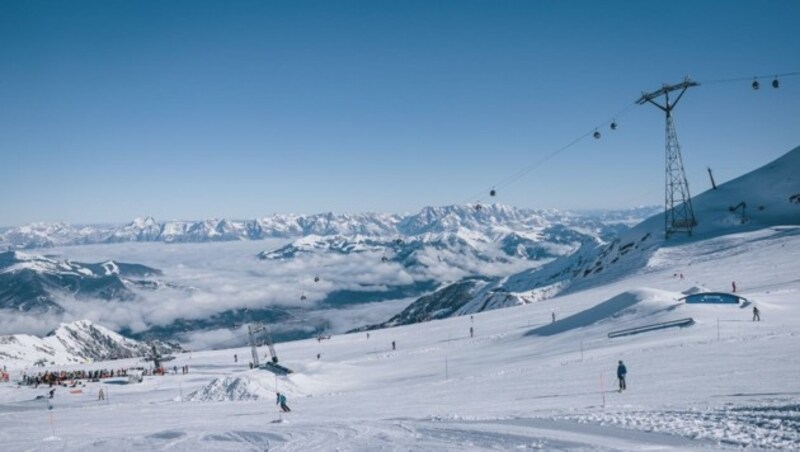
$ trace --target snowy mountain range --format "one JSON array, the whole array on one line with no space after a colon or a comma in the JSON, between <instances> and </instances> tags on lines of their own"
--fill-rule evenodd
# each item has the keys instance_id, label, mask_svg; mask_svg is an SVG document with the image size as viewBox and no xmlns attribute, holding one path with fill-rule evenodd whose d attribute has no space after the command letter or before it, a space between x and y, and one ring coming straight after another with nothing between
<instances>
[{"instance_id":1,"label":"snowy mountain range","mask_svg":"<svg viewBox=\"0 0 800 452\"><path fill-rule=\"evenodd\" d=\"M800 225L800 148L796 148L778 159L754 171L694 197L692 201L698 224L691 236L675 236L665 239L663 212L650 218L627 231L608 243L583 243L580 249L544 265L502 278L466 279L445 287L433 294L418 299L402 312L383 323L363 327L367 329L414 323L427 320L467 314L535 302L617 281L635 274L659 269L663 256L670 253L671 248L684 243L764 228ZM747 211L736 207L742 205L751 206Z\"/></svg>"},{"instance_id":2,"label":"snowy mountain range","mask_svg":"<svg viewBox=\"0 0 800 452\"><path fill-rule=\"evenodd\" d=\"M556 224L564 224L578 227L597 228L599 224L628 224L653 213L655 208L651 207L613 211L590 212L586 214L548 210L519 209L500 205L489 205L479 209L469 206L426 207L416 214L402 215L378 213L346 214L323 213L310 215L276 214L268 217L245 221L217 220L159 222L151 217L138 218L125 225L98 225L74 226L63 223L35 223L8 229L0 234L0 249L27 249L90 244L130 242L163 242L167 243L254 240L269 238L296 238L308 236L359 236L374 237L412 236L426 233L449 232L466 229L489 235L518 230L534 229Z\"/></svg>"},{"instance_id":3,"label":"snowy mountain range","mask_svg":"<svg viewBox=\"0 0 800 452\"><path fill-rule=\"evenodd\" d=\"M30 367L37 363L56 365L148 356L151 350L151 345L127 338L88 320L82 320L69 323L64 323L44 338L23 334L0 336L0 359L14 367ZM165 354L177 352L182 349L177 344L155 341L153 343L158 351Z\"/></svg>"},{"instance_id":4,"label":"snowy mountain range","mask_svg":"<svg viewBox=\"0 0 800 452\"><path fill-rule=\"evenodd\" d=\"M61 260L15 251L0 253L0 309L18 311L43 313L44 312L59 313L65 311L60 302L66 297L77 299L93 299L129 301L135 298L137 289L151 289L160 284L151 278L160 275L162 271L142 265L117 262L112 260L100 263L90 264Z\"/></svg>"},{"instance_id":5,"label":"snowy mountain range","mask_svg":"<svg viewBox=\"0 0 800 452\"><path fill-rule=\"evenodd\" d=\"M218 284L206 283L192 275L208 274L189 260L170 263L166 276L153 266L119 263L96 248L90 258L110 259L98 264L82 264L67 257L81 250L80 246L59 249L60 258L13 250L0 254L0 310L22 314L3 326L5 331L18 332L16 325L29 325L35 315L38 332L69 319L89 317L95 320L110 319L117 330L134 338L178 338L195 331L237 328L251 321L273 324L275 337L282 340L306 337L333 328L327 315L306 315L318 310L331 312L379 302L411 299L431 292L441 286L465 277L498 277L543 264L587 245L612 241L639 210L616 212L610 219L566 214L554 211L537 212L498 205L485 205L479 210L471 206L452 206L423 209L420 213L406 217L372 214L358 216L325 214L306 217L287 215L248 224L220 220L189 223L158 223L151 219L141 219L103 234L87 226L76 231L82 238L75 242L65 224L39 230L28 243L40 246L64 243L189 240L193 237L219 241L236 241L292 234L309 234L283 246L248 256L242 255L228 266L221 266ZM135 259L164 264L156 246L151 253L135 254ZM21 237L22 228L7 232L5 237ZM207 247L211 260L223 257ZM195 300L204 300L199 310L192 306ZM180 307L169 308L177 300L185 300ZM114 258L128 260L132 256L124 254Z\"/></svg>"}]
</instances>

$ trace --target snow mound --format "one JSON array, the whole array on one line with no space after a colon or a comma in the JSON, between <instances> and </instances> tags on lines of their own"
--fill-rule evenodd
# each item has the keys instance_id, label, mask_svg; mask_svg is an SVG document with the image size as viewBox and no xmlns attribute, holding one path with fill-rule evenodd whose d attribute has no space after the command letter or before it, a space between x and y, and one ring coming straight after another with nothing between
<instances>
[{"instance_id":1,"label":"snow mound","mask_svg":"<svg viewBox=\"0 0 800 452\"><path fill-rule=\"evenodd\" d=\"M529 331L526 335L539 336L550 336L604 322L622 323L632 320L642 320L653 315L671 311L681 305L674 293L653 289L637 289L623 292L590 308L558 321Z\"/></svg>"},{"instance_id":2,"label":"snow mound","mask_svg":"<svg viewBox=\"0 0 800 452\"><path fill-rule=\"evenodd\" d=\"M197 402L255 400L275 398L276 392L274 382L270 382L266 376L256 376L252 373L248 373L243 375L233 377L229 376L216 379L200 389L188 395L186 400Z\"/></svg>"},{"instance_id":3,"label":"snow mound","mask_svg":"<svg viewBox=\"0 0 800 452\"><path fill-rule=\"evenodd\" d=\"M701 286L692 286L692 287L682 292L683 295L691 295L700 293L704 293L711 292L711 290L705 287Z\"/></svg>"}]
</instances>

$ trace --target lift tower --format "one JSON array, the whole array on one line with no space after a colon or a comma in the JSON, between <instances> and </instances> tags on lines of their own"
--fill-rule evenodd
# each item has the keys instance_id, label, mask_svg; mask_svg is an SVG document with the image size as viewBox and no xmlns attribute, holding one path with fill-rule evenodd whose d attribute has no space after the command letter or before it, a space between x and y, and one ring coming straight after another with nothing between
<instances>
[{"instance_id":1,"label":"lift tower","mask_svg":"<svg viewBox=\"0 0 800 452\"><path fill-rule=\"evenodd\" d=\"M641 105L649 102L666 113L666 177L665 200L665 234L668 239L672 233L686 233L691 236L693 227L697 224L694 214L687 180L685 174L672 112L678 102L689 87L699 86L699 83L692 81L687 77L682 83L671 85L663 85L661 89L650 93L644 93L637 103ZM670 103L669 93L679 91L677 97ZM659 104L654 100L664 95L664 104Z\"/></svg>"}]
</instances>

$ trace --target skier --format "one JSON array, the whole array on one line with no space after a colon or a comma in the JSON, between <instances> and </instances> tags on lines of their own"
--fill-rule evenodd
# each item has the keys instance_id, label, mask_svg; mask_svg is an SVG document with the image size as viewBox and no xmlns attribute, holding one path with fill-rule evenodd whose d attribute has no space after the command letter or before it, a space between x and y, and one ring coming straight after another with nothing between
<instances>
[{"instance_id":1,"label":"skier","mask_svg":"<svg viewBox=\"0 0 800 452\"><path fill-rule=\"evenodd\" d=\"M237 363L238 363L238 355L236 354L234 354L234 362Z\"/></svg>"},{"instance_id":2,"label":"skier","mask_svg":"<svg viewBox=\"0 0 800 452\"><path fill-rule=\"evenodd\" d=\"M276 404L280 406L280 409L284 412L290 412L291 410L286 403L286 397L280 393L278 391L277 396Z\"/></svg>"},{"instance_id":3,"label":"skier","mask_svg":"<svg viewBox=\"0 0 800 452\"><path fill-rule=\"evenodd\" d=\"M555 323L556 319L556 316L554 310L552 313L552 323Z\"/></svg>"},{"instance_id":4,"label":"skier","mask_svg":"<svg viewBox=\"0 0 800 452\"><path fill-rule=\"evenodd\" d=\"M753 321L760 321L760 311L755 305L753 308Z\"/></svg>"},{"instance_id":5,"label":"skier","mask_svg":"<svg viewBox=\"0 0 800 452\"><path fill-rule=\"evenodd\" d=\"M52 388L49 392L49 399L53 399L54 398L54 394L56 390L56 388Z\"/></svg>"},{"instance_id":6,"label":"skier","mask_svg":"<svg viewBox=\"0 0 800 452\"><path fill-rule=\"evenodd\" d=\"M392 341L392 349L395 350L396 350L396 345L395 341Z\"/></svg>"},{"instance_id":7,"label":"skier","mask_svg":"<svg viewBox=\"0 0 800 452\"><path fill-rule=\"evenodd\" d=\"M732 283L732 292L735 293L736 293L736 284L734 280Z\"/></svg>"},{"instance_id":8,"label":"skier","mask_svg":"<svg viewBox=\"0 0 800 452\"><path fill-rule=\"evenodd\" d=\"M470 327L470 336L471 338L474 337L474 331L473 327Z\"/></svg>"},{"instance_id":9,"label":"skier","mask_svg":"<svg viewBox=\"0 0 800 452\"><path fill-rule=\"evenodd\" d=\"M103 389L101 388L99 391L98 396L98 400L105 400L105 397Z\"/></svg>"},{"instance_id":10,"label":"skier","mask_svg":"<svg viewBox=\"0 0 800 452\"><path fill-rule=\"evenodd\" d=\"M627 370L622 360L620 360L618 366L617 371L617 375L619 382L619 390L620 394L623 390L626 390L626 384L625 377L626 379Z\"/></svg>"}]
</instances>

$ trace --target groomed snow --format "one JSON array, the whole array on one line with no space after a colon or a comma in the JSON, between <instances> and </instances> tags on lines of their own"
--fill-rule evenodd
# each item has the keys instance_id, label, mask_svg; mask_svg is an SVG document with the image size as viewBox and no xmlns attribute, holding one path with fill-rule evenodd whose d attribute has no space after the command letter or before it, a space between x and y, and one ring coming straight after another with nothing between
<instances>
[{"instance_id":1,"label":"groomed snow","mask_svg":"<svg viewBox=\"0 0 800 452\"><path fill-rule=\"evenodd\" d=\"M296 372L280 379L265 371L248 369L248 348L181 354L167 366L189 366L189 374L146 377L142 384L122 384L122 379L89 384L77 395L58 388L51 412L37 396L48 391L0 383L0 442L5 450L387 450L702 450L722 448L800 449L800 260L800 226L770 228L679 245L653 256L653 262L627 278L588 290L522 306L427 323L332 338L276 344L282 363ZM728 291L733 280L750 305L685 305L678 299L700 289ZM696 324L613 339L606 337L610 331L689 317ZM615 392L615 370L618 359L628 365L628 391ZM144 365L135 359L104 363L76 364L69 368L113 368ZM292 413L279 414L274 404L275 383L287 396ZM753 304L761 310L762 322L751 322ZM109 395L107 401L96 401L100 387ZM553 311L558 322L550 324Z\"/></svg>"}]
</instances>

